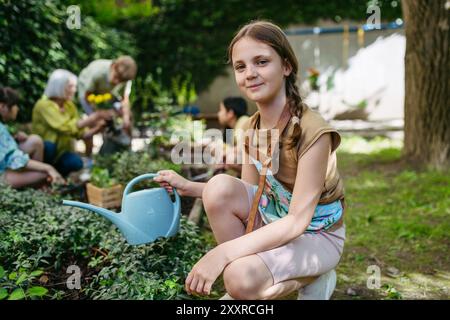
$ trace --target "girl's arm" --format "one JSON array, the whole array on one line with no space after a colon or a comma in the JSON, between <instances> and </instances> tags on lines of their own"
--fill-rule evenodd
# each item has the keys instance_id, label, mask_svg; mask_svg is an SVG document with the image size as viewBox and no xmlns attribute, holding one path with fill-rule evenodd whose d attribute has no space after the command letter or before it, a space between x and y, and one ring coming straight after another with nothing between
<instances>
[{"instance_id":1,"label":"girl's arm","mask_svg":"<svg viewBox=\"0 0 450 320\"><path fill-rule=\"evenodd\" d=\"M331 151L331 139L330 134L323 134L302 157L298 162L297 174L293 192L292 201L289 208L289 214L282 218L250 233L219 245L225 254L226 263L229 263L241 257L265 251L281 246L298 237L304 232L311 221L315 209L318 203L324 185L328 162L328 158ZM242 174L243 180L255 184L254 177L249 171L248 165L244 165Z\"/></svg>"},{"instance_id":2,"label":"girl's arm","mask_svg":"<svg viewBox=\"0 0 450 320\"><path fill-rule=\"evenodd\" d=\"M103 120L108 120L112 118L113 116L113 111L111 110L100 110L91 114L83 119L78 120L77 123L77 127L80 129L87 127L95 127L100 122Z\"/></svg>"},{"instance_id":3,"label":"girl's arm","mask_svg":"<svg viewBox=\"0 0 450 320\"><path fill-rule=\"evenodd\" d=\"M38 161L30 159L25 167L26 169L36 171L44 172L48 174L51 178L53 183L54 182L59 183L64 183L65 181L64 180L54 167L45 163Z\"/></svg>"}]
</instances>

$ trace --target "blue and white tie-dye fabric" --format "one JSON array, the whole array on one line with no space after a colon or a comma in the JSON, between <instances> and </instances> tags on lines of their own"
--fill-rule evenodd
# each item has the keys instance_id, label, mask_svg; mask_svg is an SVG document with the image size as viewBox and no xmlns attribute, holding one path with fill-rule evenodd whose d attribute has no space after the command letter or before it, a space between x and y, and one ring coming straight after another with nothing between
<instances>
[{"instance_id":1,"label":"blue and white tie-dye fabric","mask_svg":"<svg viewBox=\"0 0 450 320\"><path fill-rule=\"evenodd\" d=\"M289 211L289 206L292 197L292 193L285 189L283 185L275 178L269 168L266 177L266 181L263 193L259 202L258 208L261 215L262 220L267 224L279 219L287 215ZM331 228L342 217L343 211L342 205L340 199L328 204L318 204L316 208L311 222L305 232L317 232ZM262 169L262 164L258 161L252 158L251 159L260 173ZM257 186L253 186L255 194L256 192Z\"/></svg>"},{"instance_id":2,"label":"blue and white tie-dye fabric","mask_svg":"<svg viewBox=\"0 0 450 320\"><path fill-rule=\"evenodd\" d=\"M22 168L26 166L29 160L29 156L25 153L19 149L17 144L13 137L9 133L5 125L0 122L0 175L7 169L16 170Z\"/></svg>"}]
</instances>

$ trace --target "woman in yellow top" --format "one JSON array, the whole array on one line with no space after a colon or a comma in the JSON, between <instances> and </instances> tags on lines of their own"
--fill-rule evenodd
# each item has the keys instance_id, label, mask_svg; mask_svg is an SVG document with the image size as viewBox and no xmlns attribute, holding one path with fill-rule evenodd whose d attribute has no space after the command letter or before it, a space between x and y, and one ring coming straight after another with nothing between
<instances>
[{"instance_id":1,"label":"woman in yellow top","mask_svg":"<svg viewBox=\"0 0 450 320\"><path fill-rule=\"evenodd\" d=\"M60 69L56 69L51 75L48 81L43 97L35 104L32 114L32 132L39 135L43 138L45 144L44 159L46 163L53 164L58 171L65 177L71 172L79 170L84 166L80 156L74 152L74 144L76 139L87 139L103 129L105 124L105 120L110 119L111 113L107 111L100 111L93 113L84 119L80 118L76 107L72 100L76 91L77 81L77 77L72 73L66 70Z\"/></svg>"}]
</instances>

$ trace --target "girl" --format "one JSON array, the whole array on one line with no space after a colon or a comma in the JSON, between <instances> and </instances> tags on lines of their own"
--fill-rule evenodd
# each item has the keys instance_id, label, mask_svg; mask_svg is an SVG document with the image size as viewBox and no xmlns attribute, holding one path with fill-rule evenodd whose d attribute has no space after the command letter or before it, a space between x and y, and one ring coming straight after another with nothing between
<instances>
[{"instance_id":1,"label":"girl","mask_svg":"<svg viewBox=\"0 0 450 320\"><path fill-rule=\"evenodd\" d=\"M302 101L295 83L298 70L297 59L286 37L280 28L268 22L258 21L244 26L236 35L230 44L228 53L237 84L242 92L257 104L258 110L247 122L247 128L256 130L257 135L273 128L280 128L279 170L274 174L269 169L264 180L264 191L259 202L254 231L246 234L245 231L251 205L256 193L262 162L251 156L251 163L243 163L242 180L225 175L214 176L207 184L191 182L170 171L162 171L156 180L170 192L176 188L181 195L202 197L207 215L218 245L198 261L186 278L185 286L188 293L209 294L213 283L222 272L226 289L230 297L237 299L274 299L298 290L300 299L329 299L335 287L336 278L334 270L340 259L344 245L345 229L343 222L343 185L336 168L335 151L340 142L339 134L323 120L321 116L311 111ZM274 153L260 147L259 152L268 157ZM251 136L249 147L259 146Z\"/></svg>"},{"instance_id":2,"label":"girl","mask_svg":"<svg viewBox=\"0 0 450 320\"><path fill-rule=\"evenodd\" d=\"M66 70L60 69L56 69L51 75L48 81L43 98L38 101L33 108L32 117L32 131L40 136L44 139L45 147L45 162L54 164L56 168L63 176L67 176L71 172L79 170L84 166L80 156L74 152L74 145L75 139L88 139L104 128L105 123L104 120L111 118L111 112L105 111L100 111L93 113L84 119L79 118L77 109L72 100L76 91L77 77L72 73Z\"/></svg>"},{"instance_id":3,"label":"girl","mask_svg":"<svg viewBox=\"0 0 450 320\"><path fill-rule=\"evenodd\" d=\"M23 145L24 149L28 148L30 155L24 152L28 150L21 150L3 123L15 120L19 110L18 105L19 96L16 91L8 87L0 88L0 182L5 182L15 188L21 188L31 186L35 186L44 183L48 180L59 183L63 183L64 181L57 171L51 166L42 162L43 158L43 149L42 140L36 136L30 136L28 142Z\"/></svg>"}]
</instances>

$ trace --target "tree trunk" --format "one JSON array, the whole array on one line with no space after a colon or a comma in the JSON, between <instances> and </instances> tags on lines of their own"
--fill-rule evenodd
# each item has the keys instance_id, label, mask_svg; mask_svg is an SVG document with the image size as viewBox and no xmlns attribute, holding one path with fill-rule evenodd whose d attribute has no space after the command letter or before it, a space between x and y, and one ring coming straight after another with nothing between
<instances>
[{"instance_id":1,"label":"tree trunk","mask_svg":"<svg viewBox=\"0 0 450 320\"><path fill-rule=\"evenodd\" d=\"M450 2L446 0L402 0L402 5L405 24L406 42L405 69L405 132L404 155L413 162L437 169L448 169L450 165L450 113L449 94L450 90L449 81L450 64L449 53L449 10Z\"/></svg>"}]
</instances>

